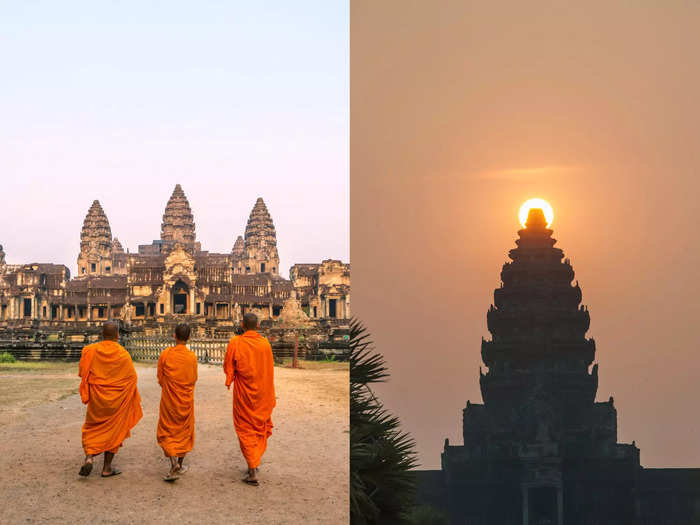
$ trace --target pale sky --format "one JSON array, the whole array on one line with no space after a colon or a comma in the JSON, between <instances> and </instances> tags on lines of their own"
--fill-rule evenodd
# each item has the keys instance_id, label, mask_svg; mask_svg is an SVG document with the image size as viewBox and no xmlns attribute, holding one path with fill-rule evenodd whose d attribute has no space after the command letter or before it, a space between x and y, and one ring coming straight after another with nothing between
<instances>
[{"instance_id":1,"label":"pale sky","mask_svg":"<svg viewBox=\"0 0 700 525\"><path fill-rule=\"evenodd\" d=\"M198 239L209 252L229 253L237 234L242 236L248 216L258 196L264 198L277 229L281 273L286 276L291 264L333 258L349 262L348 71L348 4L342 1L192 2L0 2L0 172L3 206L0 239L9 263L49 262L66 264L75 276L82 222L93 200L100 199L114 234L130 251L159 237L163 209L176 183L182 184L193 211Z\"/></svg>"}]
</instances>

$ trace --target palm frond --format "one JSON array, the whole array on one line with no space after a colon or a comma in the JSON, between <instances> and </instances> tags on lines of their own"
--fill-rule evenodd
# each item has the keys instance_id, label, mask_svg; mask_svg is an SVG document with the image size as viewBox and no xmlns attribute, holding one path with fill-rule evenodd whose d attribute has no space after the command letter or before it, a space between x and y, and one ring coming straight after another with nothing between
<instances>
[{"instance_id":1,"label":"palm frond","mask_svg":"<svg viewBox=\"0 0 700 525\"><path fill-rule=\"evenodd\" d=\"M407 513L414 505L415 487L415 478L409 471L416 466L415 442L407 433L400 431L400 420L388 412L371 390L371 384L385 381L390 377L384 358L376 351L369 335L361 323L353 318L350 327L350 447L351 489L350 493L351 523L358 525L406 523Z\"/></svg>"}]
</instances>

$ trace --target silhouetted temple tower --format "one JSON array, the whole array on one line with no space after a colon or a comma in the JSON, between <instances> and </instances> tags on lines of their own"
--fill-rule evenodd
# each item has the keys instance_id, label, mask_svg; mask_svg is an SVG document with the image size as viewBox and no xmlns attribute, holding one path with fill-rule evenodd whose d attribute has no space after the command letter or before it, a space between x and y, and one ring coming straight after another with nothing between
<instances>
[{"instance_id":1,"label":"silhouetted temple tower","mask_svg":"<svg viewBox=\"0 0 700 525\"><path fill-rule=\"evenodd\" d=\"M504 264L501 274L502 284L494 293L494 302L487 314L488 329L492 336L490 341L482 341L482 358L489 371L479 373L483 404L467 403L463 416L464 446L452 446L446 441L442 461L449 510L454 523L527 525L531 524L628 523L634 519L634 487L639 464L639 451L633 444L617 444L617 415L612 401L595 402L598 380L594 340L586 338L590 320L587 308L581 305L581 291L577 283L572 285L574 271L561 250L555 247L542 210L530 209L525 228L518 232L517 247L509 252L510 262Z\"/></svg>"},{"instance_id":2,"label":"silhouetted temple tower","mask_svg":"<svg viewBox=\"0 0 700 525\"><path fill-rule=\"evenodd\" d=\"M513 262L504 264L501 274L502 287L495 290L493 303L487 315L487 324L492 337L492 341L482 341L482 358L489 371L479 377L484 405L499 412L517 409L523 421L514 429L520 439L535 439L538 433L563 446L574 445L577 449L583 446L599 446L602 436L610 445L616 441L616 423L615 410L611 403L593 404L597 388L597 364L589 371L595 355L595 342L585 337L590 325L589 312L580 304L582 295L578 283L572 286L574 272L568 259L563 259L563 251L554 247L555 242L541 209L531 209L525 227L518 232L517 248L510 251L509 256ZM607 424L595 431L595 445L589 428L585 438L580 427L585 422L577 420L591 410L597 410ZM535 419L532 410L541 410L541 414ZM465 418L465 434L470 429Z\"/></svg>"}]
</instances>

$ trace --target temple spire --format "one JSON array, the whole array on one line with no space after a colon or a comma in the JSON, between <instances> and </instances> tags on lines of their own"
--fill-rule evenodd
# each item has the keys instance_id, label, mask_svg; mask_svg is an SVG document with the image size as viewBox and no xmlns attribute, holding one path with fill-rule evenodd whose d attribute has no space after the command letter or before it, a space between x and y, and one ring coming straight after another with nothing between
<instances>
[{"instance_id":1,"label":"temple spire","mask_svg":"<svg viewBox=\"0 0 700 525\"><path fill-rule=\"evenodd\" d=\"M544 212L541 208L533 208L529 210L527 219L526 224L526 229L537 230L541 230L546 229L547 223Z\"/></svg>"},{"instance_id":2,"label":"temple spire","mask_svg":"<svg viewBox=\"0 0 700 525\"><path fill-rule=\"evenodd\" d=\"M173 192L166 206L161 227L161 240L166 241L178 241L187 244L191 244L195 242L195 224L189 203L180 184L176 184Z\"/></svg>"},{"instance_id":3,"label":"temple spire","mask_svg":"<svg viewBox=\"0 0 700 525\"><path fill-rule=\"evenodd\" d=\"M112 253L115 254L120 254L124 253L124 250L120 242L117 237L114 237L112 244Z\"/></svg>"},{"instance_id":4,"label":"temple spire","mask_svg":"<svg viewBox=\"0 0 700 525\"><path fill-rule=\"evenodd\" d=\"M233 254L235 273L266 273L279 274L279 257L277 249L276 231L270 214L262 198L258 198L250 214L243 239L239 237L234 245Z\"/></svg>"},{"instance_id":5,"label":"temple spire","mask_svg":"<svg viewBox=\"0 0 700 525\"><path fill-rule=\"evenodd\" d=\"M112 235L108 219L99 201L94 200L84 220L81 234L80 253L78 257L78 277L93 275L111 274L112 246Z\"/></svg>"}]
</instances>

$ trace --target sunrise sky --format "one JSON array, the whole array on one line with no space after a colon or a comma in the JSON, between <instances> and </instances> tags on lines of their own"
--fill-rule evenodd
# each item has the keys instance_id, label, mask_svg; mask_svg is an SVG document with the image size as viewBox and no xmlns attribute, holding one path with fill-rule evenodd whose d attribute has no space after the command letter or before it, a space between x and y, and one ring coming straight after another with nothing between
<instances>
[{"instance_id":1,"label":"sunrise sky","mask_svg":"<svg viewBox=\"0 0 700 525\"><path fill-rule=\"evenodd\" d=\"M572 264L591 315L590 335L596 339L600 379L598 400L616 399L619 442L637 441L644 467L700 467L700 422L696 416L700 387L700 284L700 236L697 205L700 188L700 68L698 64L700 5L687 3L557 2L417 2L360 0L351 4L351 241L353 261L353 312L363 320L390 366L391 380L376 391L416 440L423 468L439 468L444 438L461 445L462 410L467 400L482 403L478 382L481 337L489 337L485 322L508 250L515 247L519 207L527 198L542 197L554 207L554 236Z\"/></svg>"},{"instance_id":2,"label":"sunrise sky","mask_svg":"<svg viewBox=\"0 0 700 525\"><path fill-rule=\"evenodd\" d=\"M176 183L181 184L189 200L203 250L229 253L237 235L241 235L257 197L265 199L277 229L281 273L286 275L292 263L319 262L325 258L349 259L348 76L348 7L346 2L218 2L95 2L70 0L63 2L4 2L0 7L0 176L2 183L2 219L0 238L9 263L50 262L66 264L75 274L82 222L93 200L100 199L114 233L129 250L158 238L164 207Z\"/></svg>"}]
</instances>

